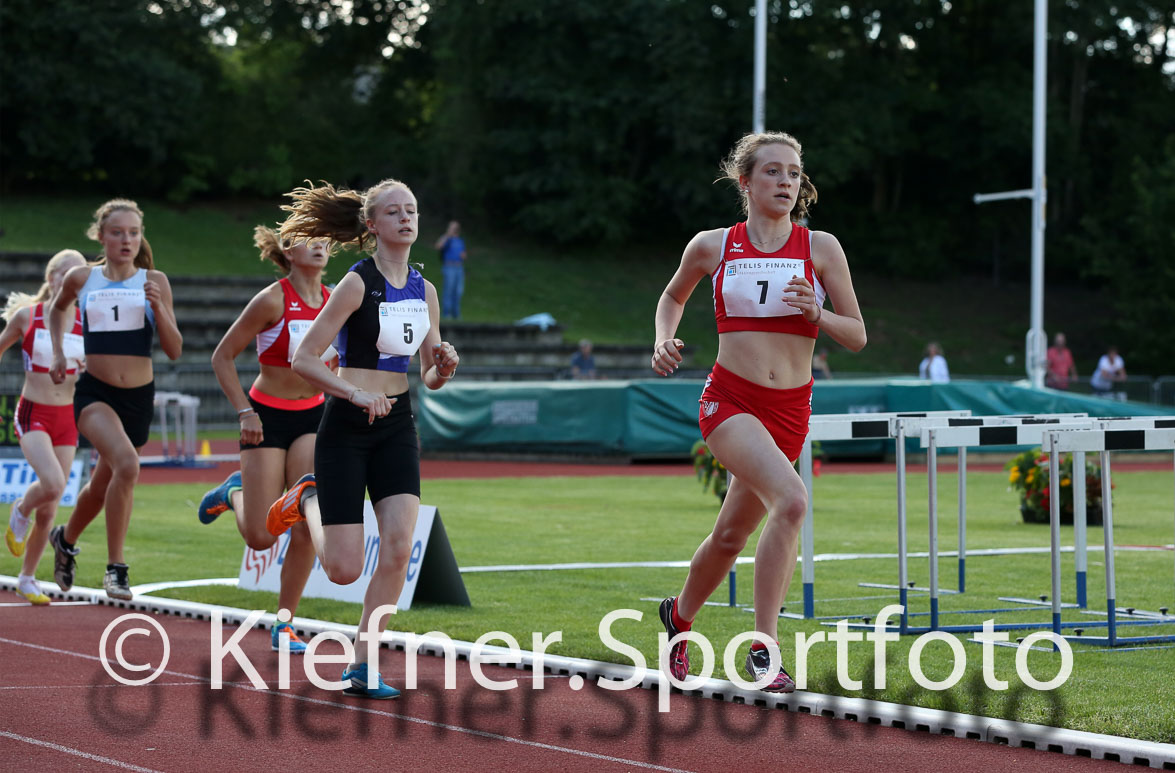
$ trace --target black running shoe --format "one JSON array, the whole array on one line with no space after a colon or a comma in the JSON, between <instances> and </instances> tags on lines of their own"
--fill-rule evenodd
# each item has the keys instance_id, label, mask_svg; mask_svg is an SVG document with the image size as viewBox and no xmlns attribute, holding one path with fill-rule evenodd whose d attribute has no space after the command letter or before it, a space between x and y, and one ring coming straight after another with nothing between
<instances>
[{"instance_id":1,"label":"black running shoe","mask_svg":"<svg viewBox=\"0 0 1175 773\"><path fill-rule=\"evenodd\" d=\"M66 549L63 544L64 525L59 525L52 529L49 540L54 550L55 557L54 564L54 578L62 591L68 591L72 588L76 564L75 557L81 550L76 547L71 550Z\"/></svg>"},{"instance_id":2,"label":"black running shoe","mask_svg":"<svg viewBox=\"0 0 1175 773\"><path fill-rule=\"evenodd\" d=\"M766 649L752 649L746 658L745 669L753 681L759 681L770 673L770 652ZM760 688L765 692L792 693L795 689L795 684L791 677L781 665L778 673L770 684Z\"/></svg>"},{"instance_id":3,"label":"black running shoe","mask_svg":"<svg viewBox=\"0 0 1175 773\"><path fill-rule=\"evenodd\" d=\"M109 565L104 576L103 587L110 598L122 600L129 600L134 598L129 585L129 570L127 564L115 563Z\"/></svg>"},{"instance_id":4,"label":"black running shoe","mask_svg":"<svg viewBox=\"0 0 1175 773\"><path fill-rule=\"evenodd\" d=\"M680 681L684 680L688 674L689 662L686 641L682 640L672 646L669 655L669 671L674 678ZM661 602L659 610L660 618L670 639L682 632L674 626L672 619L672 612L676 597L668 597Z\"/></svg>"}]
</instances>

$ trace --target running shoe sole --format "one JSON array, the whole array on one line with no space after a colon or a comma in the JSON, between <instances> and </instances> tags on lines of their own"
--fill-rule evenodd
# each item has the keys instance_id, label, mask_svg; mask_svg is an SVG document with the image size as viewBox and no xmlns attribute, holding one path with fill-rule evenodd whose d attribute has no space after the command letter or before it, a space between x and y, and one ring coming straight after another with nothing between
<instances>
[{"instance_id":1,"label":"running shoe sole","mask_svg":"<svg viewBox=\"0 0 1175 773\"><path fill-rule=\"evenodd\" d=\"M266 523L267 529L273 536L279 536L289 529L294 524L305 519L300 510L300 503L303 495L308 487L315 487L315 480L313 472L301 477L284 495L273 503L269 510Z\"/></svg>"},{"instance_id":2,"label":"running shoe sole","mask_svg":"<svg viewBox=\"0 0 1175 773\"><path fill-rule=\"evenodd\" d=\"M687 642L683 641L671 647L669 661L670 673L676 680L683 681L688 675L689 663ZM662 601L659 608L659 615L662 622L670 639L681 633L674 625L672 621L672 611L676 597L669 597ZM675 661L675 651L679 648L681 649L680 658L680 668Z\"/></svg>"},{"instance_id":3,"label":"running shoe sole","mask_svg":"<svg viewBox=\"0 0 1175 773\"><path fill-rule=\"evenodd\" d=\"M50 532L50 542L54 551L54 578L62 592L68 592L72 587L76 565L75 557L78 551L71 553L60 544L64 531L64 526L57 526Z\"/></svg>"},{"instance_id":4,"label":"running shoe sole","mask_svg":"<svg viewBox=\"0 0 1175 773\"><path fill-rule=\"evenodd\" d=\"M231 509L230 490L241 488L241 474L239 470L234 472L219 486L207 492L201 500L197 514L201 523L209 524L216 520L224 511Z\"/></svg>"},{"instance_id":5,"label":"running shoe sole","mask_svg":"<svg viewBox=\"0 0 1175 773\"><path fill-rule=\"evenodd\" d=\"M25 541L17 541L15 534L10 525L6 529L5 540L8 548L14 557L22 557L25 549Z\"/></svg>"}]
</instances>

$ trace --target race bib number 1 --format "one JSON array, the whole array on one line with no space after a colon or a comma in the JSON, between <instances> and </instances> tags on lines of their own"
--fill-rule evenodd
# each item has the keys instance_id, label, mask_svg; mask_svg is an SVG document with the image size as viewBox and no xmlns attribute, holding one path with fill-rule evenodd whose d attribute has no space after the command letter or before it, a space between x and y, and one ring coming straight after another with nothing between
<instances>
[{"instance_id":1,"label":"race bib number 1","mask_svg":"<svg viewBox=\"0 0 1175 773\"><path fill-rule=\"evenodd\" d=\"M145 292L140 289L104 289L89 293L86 300L86 314L89 332L108 332L129 331L141 329L145 326Z\"/></svg>"}]
</instances>

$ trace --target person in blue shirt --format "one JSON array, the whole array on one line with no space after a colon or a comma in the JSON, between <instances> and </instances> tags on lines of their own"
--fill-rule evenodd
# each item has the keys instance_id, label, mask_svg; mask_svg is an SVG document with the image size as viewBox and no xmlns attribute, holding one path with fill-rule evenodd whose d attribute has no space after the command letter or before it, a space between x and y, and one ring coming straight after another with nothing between
<instances>
[{"instance_id":1,"label":"person in blue shirt","mask_svg":"<svg viewBox=\"0 0 1175 773\"><path fill-rule=\"evenodd\" d=\"M464 267L467 256L466 244L460 234L460 225L458 221L451 220L445 233L437 241L435 247L441 253L443 285L442 308L442 317L460 319L460 306L465 284Z\"/></svg>"},{"instance_id":2,"label":"person in blue shirt","mask_svg":"<svg viewBox=\"0 0 1175 773\"><path fill-rule=\"evenodd\" d=\"M571 371L573 379L586 380L597 378L597 374L595 362L592 352L592 342L585 338L579 342L578 349L571 359Z\"/></svg>"}]
</instances>

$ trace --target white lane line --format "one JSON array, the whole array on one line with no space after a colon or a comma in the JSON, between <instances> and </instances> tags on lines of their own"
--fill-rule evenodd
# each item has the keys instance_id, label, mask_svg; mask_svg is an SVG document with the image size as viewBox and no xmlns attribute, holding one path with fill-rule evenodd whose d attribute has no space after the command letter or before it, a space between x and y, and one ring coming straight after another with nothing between
<instances>
[{"instance_id":1,"label":"white lane line","mask_svg":"<svg viewBox=\"0 0 1175 773\"><path fill-rule=\"evenodd\" d=\"M690 771L576 749L533 741L392 712L383 711L331 700L319 699L278 690L260 690L247 683L224 682L224 686L296 700L324 706L330 706L350 711L397 719L426 726L498 741L551 751L648 770L663 771L667 773L690 773ZM0 637L0 642L25 647L92 660L101 660L98 656L18 641ZM208 683L210 679L180 672L165 670L168 675L187 678ZM12 736L18 740L27 740L85 756L89 755L53 745L18 736ZM96 757L102 761L137 770L150 770Z\"/></svg>"},{"instance_id":2,"label":"white lane line","mask_svg":"<svg viewBox=\"0 0 1175 773\"><path fill-rule=\"evenodd\" d=\"M139 766L65 746L0 730L0 737L4 737L21 742L50 749L83 758L87 760L101 763L119 768L147 773L163 773L154 769Z\"/></svg>"},{"instance_id":3,"label":"white lane line","mask_svg":"<svg viewBox=\"0 0 1175 773\"><path fill-rule=\"evenodd\" d=\"M60 601L54 600L50 605L34 605L29 602L0 602L0 607L19 607L42 606L93 606L92 602L88 601Z\"/></svg>"}]
</instances>

